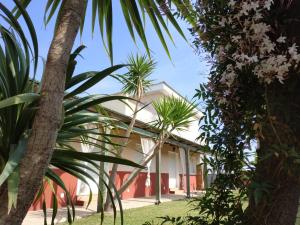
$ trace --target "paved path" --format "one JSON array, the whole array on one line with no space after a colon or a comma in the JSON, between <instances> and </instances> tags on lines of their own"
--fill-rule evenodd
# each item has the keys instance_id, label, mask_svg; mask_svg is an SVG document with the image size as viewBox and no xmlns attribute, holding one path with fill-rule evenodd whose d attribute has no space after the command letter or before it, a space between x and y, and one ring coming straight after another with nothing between
<instances>
[{"instance_id":1,"label":"paved path","mask_svg":"<svg viewBox=\"0 0 300 225\"><path fill-rule=\"evenodd\" d=\"M142 207L152 205L155 203L155 195L150 197L134 198L123 200L122 199L122 203L123 209L128 209ZM44 219L43 212L44 211L41 210L37 211L30 211L25 218L25 219L22 225L43 225L44 223ZM91 204L88 209L87 209L83 207L76 207L76 217L77 219L88 216L95 213L96 211L96 200L94 200ZM185 195L181 194L170 194L168 195L162 195L161 202L167 202L175 200L177 200L185 198ZM66 208L58 209L58 213L55 221L56 223L65 222L66 220L67 213ZM52 212L51 210L47 210L47 220L51 225L51 218Z\"/></svg>"}]
</instances>

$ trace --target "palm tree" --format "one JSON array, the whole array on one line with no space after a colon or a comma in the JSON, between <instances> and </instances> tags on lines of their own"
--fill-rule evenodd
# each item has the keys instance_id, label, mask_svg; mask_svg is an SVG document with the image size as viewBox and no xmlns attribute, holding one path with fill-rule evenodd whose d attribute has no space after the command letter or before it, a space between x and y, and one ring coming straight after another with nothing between
<instances>
[{"instance_id":1,"label":"palm tree","mask_svg":"<svg viewBox=\"0 0 300 225\"><path fill-rule=\"evenodd\" d=\"M136 101L131 121L126 131L125 136L124 143L123 147L117 149L117 155L122 156L123 149L128 145L128 141L133 129L139 109L140 101L144 94L151 85L153 81L148 78L153 72L155 68L156 63L145 55L141 56L137 54L136 56L133 55L129 56L127 63L129 65L127 66L128 72L124 75L120 76L123 86L122 92L132 97ZM118 166L118 164L113 164L111 173L109 181L109 187L111 188L116 181L116 177ZM105 209L108 210L110 201L107 197L105 205Z\"/></svg>"},{"instance_id":2,"label":"palm tree","mask_svg":"<svg viewBox=\"0 0 300 225\"><path fill-rule=\"evenodd\" d=\"M156 143L150 152L153 152L145 158L141 164L141 166L146 166L153 158L162 148L167 139L171 137L173 131L179 131L187 129L190 124L193 120L193 118L196 114L196 105L193 103L189 103L186 99L178 98L171 96L166 96L159 100L153 102L154 109L156 110L158 117L153 123L152 126L158 130L158 135L156 139ZM124 182L122 186L118 191L119 195L123 193L133 181L142 169L143 168L138 168L133 170L133 171L129 176Z\"/></svg>"},{"instance_id":3,"label":"palm tree","mask_svg":"<svg viewBox=\"0 0 300 225\"><path fill-rule=\"evenodd\" d=\"M34 198L35 193L39 188L53 153L57 137L58 131L62 123L62 105L64 97L64 93L67 67L73 45L80 28L83 32L85 13L87 6L87 0L70 0L66 1L58 0L48 0L46 6L46 23L50 21L57 10L58 14L52 42L49 49L41 86L41 96L38 103L38 107L33 119L32 127L26 147L27 150L21 158L19 169L20 173L18 196L19 201L16 207L12 209L8 215L2 212L0 224L13 225L21 224ZM171 38L171 36L162 15L164 14L183 37L183 34L173 15L169 9L165 4L165 1L153 1L155 0L143 1L121 0L120 2L128 29L134 41L135 37L134 29L142 41L148 53L150 53L144 29L143 19L146 14L149 17L167 54L169 55L168 49L165 40L163 36L161 26ZM112 62L113 62L112 45L112 33L113 5L111 0L92 0L93 18L93 25L95 24L97 12L102 39L106 33L107 51ZM37 45L37 40L32 23L24 8L32 2L31 0L14 1L17 7L15 11L15 17L10 17L6 16L11 23L15 23L15 18L21 15L26 19L35 48ZM171 0L175 5L179 5L181 1L177 0ZM35 61L38 56L37 51L35 51ZM4 200L3 195L2 191L0 198ZM4 11L3 5L1 3L1 10Z\"/></svg>"}]
</instances>

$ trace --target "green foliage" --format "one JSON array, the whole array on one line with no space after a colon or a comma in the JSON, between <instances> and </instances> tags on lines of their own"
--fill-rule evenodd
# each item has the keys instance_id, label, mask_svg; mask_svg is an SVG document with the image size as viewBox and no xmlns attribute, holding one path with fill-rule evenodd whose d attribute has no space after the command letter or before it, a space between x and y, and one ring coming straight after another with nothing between
<instances>
[{"instance_id":1,"label":"green foliage","mask_svg":"<svg viewBox=\"0 0 300 225\"><path fill-rule=\"evenodd\" d=\"M118 145L111 141L111 135L107 135L99 132L99 126L108 126L115 122L115 120L99 113L90 111L91 108L97 106L102 103L113 100L129 99L127 97L119 96L110 96L92 95L81 97L73 97L74 94L80 94L118 69L123 67L123 65L116 65L101 71L89 72L77 75L66 75L71 78L66 84L67 87L64 101L64 121L58 133L57 143L50 164L76 177L88 186L90 190L88 206L92 199L92 194L89 179L98 186L98 181L93 178L90 174L99 174L99 162L117 163L130 166L139 167L139 165L128 160L105 155L101 155L99 153L84 153L75 151L69 143L81 143L88 144L97 148L108 151L108 149L103 149L101 143L105 143L114 146ZM64 185L61 179L48 169L46 175L66 192L67 199L67 203L73 211L73 217L68 206L68 218L70 224L74 219L74 215L73 203L67 189ZM122 209L119 197L116 195L120 209ZM113 205L114 214L117 214L115 202ZM108 188L108 196L112 198L112 192ZM98 135L97 142L93 141L94 135ZM94 128L88 128L86 127L94 123ZM78 55L77 48L72 55ZM123 210L120 211L121 219L123 216ZM71 57L71 60L76 60L76 57ZM104 186L108 187L103 179ZM75 63L69 62L70 66ZM74 89L75 84L78 87ZM71 92L67 92L70 88ZM110 176L105 174L107 178ZM113 187L115 192L116 187ZM123 223L123 218L120 222ZM87 76L84 74L90 74Z\"/></svg>"},{"instance_id":2,"label":"green foliage","mask_svg":"<svg viewBox=\"0 0 300 225\"><path fill-rule=\"evenodd\" d=\"M268 12L261 10L250 10L246 13L238 13L238 9L245 9L248 4L256 4L252 1L202 0L195 4L187 20L193 19L197 22L192 24L191 32L195 36L194 45L200 50L206 50L210 57L212 65L207 84L201 84L195 95L201 102L204 107L204 116L200 122L200 134L199 138L205 145L203 149L207 155L204 161L210 172L216 174L216 178L203 197L194 200L195 206L198 216L184 217L184 224L226 225L239 224L269 224L267 220L271 220L270 224L276 224L270 217L284 214L292 208L287 209L277 200L285 198L284 194L280 195L283 189L287 194L286 181L290 179L293 187L293 180L298 179L299 169L298 163L299 155L299 142L292 141L293 137L297 139L299 128L296 124L296 117L299 107L298 93L299 87L298 77L294 75L299 73L299 65L295 72L290 66L285 79L284 84L274 81L270 85L263 82L254 73L254 63L243 66L239 69L234 69L234 81L226 83L226 75L231 75L228 67L239 62L234 56L238 48L239 54L249 57L259 46L241 45L231 39L235 35L241 35L242 40L245 35L242 22L231 23L230 19L236 16L244 20L253 27L258 24L253 23L251 16L257 12L261 13L261 24L270 28L266 35L268 40L275 43L279 35L286 36L285 46L298 45L298 34L288 31L299 25L297 13L299 2L269 1L271 8ZM271 53L277 56L281 54L281 49L274 48ZM259 57L256 63L260 63L264 66L271 66ZM175 224L174 218L164 218L171 223ZM256 1L262 7L268 1ZM238 4L236 8L229 7L229 3ZM251 148L257 147L256 151L252 151ZM280 223L285 225L284 218ZM179 14L185 18L184 13ZM291 129L295 133L289 133ZM282 210L276 211L276 207ZM293 76L289 80L288 76Z\"/></svg>"},{"instance_id":3,"label":"green foliage","mask_svg":"<svg viewBox=\"0 0 300 225\"><path fill-rule=\"evenodd\" d=\"M0 25L0 30L2 38L2 43L0 46L0 116L0 143L1 147L0 156L0 170L2 173L0 176L0 185L3 184L8 178L8 183L12 177L9 177L17 166L18 162L22 156L24 148L27 145L25 140L28 135L28 131L29 124L33 117L32 116L35 111L34 103L38 100L39 95L35 93L32 93L33 87L33 82L29 83L30 63L30 46L19 23L5 6L0 3L1 16L4 18L4 22ZM22 16L27 17L26 11L22 11ZM26 19L27 26L31 26L31 23ZM36 43L34 41L33 44L34 48L37 48ZM36 36L31 38L34 40ZM35 60L33 65L36 65Z\"/></svg>"},{"instance_id":4,"label":"green foliage","mask_svg":"<svg viewBox=\"0 0 300 225\"><path fill-rule=\"evenodd\" d=\"M120 0L119 3L121 6L124 18L129 32L134 42L136 41L135 34L139 37L143 44L149 56L150 56L150 50L145 31L146 14L148 16L155 30L160 41L168 56L170 57L170 54L163 32L164 30L172 41L172 37L169 31L165 18L169 21L183 38L185 37L170 8L172 2L175 7L181 6L181 1L177 0L168 1L168 4L164 1L144 0ZM92 33L94 33L97 19L98 19L98 25L105 48L105 49L113 63L113 44L112 40L113 36L113 30L114 4L117 2L110 0L91 0L92 16ZM48 24L50 20L54 17L55 13L58 12L58 17L63 4L63 0L47 0L44 19L45 24ZM31 0L21 0L21 3L26 7L33 1ZM81 33L84 31L85 15L81 25ZM85 9L87 9L89 1L83 0L85 3ZM15 10L17 15L20 14L18 10Z\"/></svg>"},{"instance_id":5,"label":"green foliage","mask_svg":"<svg viewBox=\"0 0 300 225\"><path fill-rule=\"evenodd\" d=\"M231 131L229 125L233 126L236 121L224 124L222 120L223 116L221 111L213 105L214 100L213 95L215 93L210 92L206 85L201 85L197 92L196 96L203 100L206 106L207 106L200 124L201 133L199 137L201 141L205 141L205 145L202 150L207 156L204 160L205 165L210 168L210 173L217 174L217 177L210 187L206 189L206 193L202 196L192 200L193 210L198 215L179 218L163 217L162 222L173 224L204 225L221 225L243 224L244 205L247 200L248 189L246 185L252 175L251 168L247 167L246 160L244 140L241 137L245 132L242 127L236 126L234 132Z\"/></svg>"},{"instance_id":6,"label":"green foliage","mask_svg":"<svg viewBox=\"0 0 300 225\"><path fill-rule=\"evenodd\" d=\"M131 94L137 97L139 97L147 91L147 90L151 85L153 81L149 79L149 77L153 72L155 68L156 64L153 60L147 57L147 55L130 55L127 62L128 66L127 65L128 72L120 77L121 80L123 84L123 89L122 91L127 94Z\"/></svg>"},{"instance_id":7,"label":"green foliage","mask_svg":"<svg viewBox=\"0 0 300 225\"><path fill-rule=\"evenodd\" d=\"M178 225L182 225L186 222L185 221L183 217L174 217L167 216L163 217L160 217L158 218L162 219L161 225L168 224L168 223L171 224ZM151 225L149 222L148 225ZM144 224L147 225L147 223ZM153 223L152 225L154 225Z\"/></svg>"},{"instance_id":8,"label":"green foliage","mask_svg":"<svg viewBox=\"0 0 300 225\"><path fill-rule=\"evenodd\" d=\"M230 40L230 34L240 34L243 27L227 25L223 28L216 28L222 16L228 15L228 1L217 1L200 1L196 7L196 11L198 15L199 27L194 28L195 40L196 45L203 48L212 55L213 63L208 84L201 85L196 95L206 105L205 116L200 127L203 131L200 138L207 142L207 155L213 157L205 162L217 173L217 178L205 195L204 199L199 200L199 208L205 209L205 214L210 216L211 221L203 224L245 224L251 208L257 207L258 214L253 215L254 218L265 218L265 208L270 206L270 194L276 187L263 175L266 168L258 170L258 165L274 156L277 151L275 146L285 152L283 156L289 153L283 145L272 138L268 140L268 136L274 136L273 131L269 129L270 113L271 108L268 102L268 85L259 81L258 77L253 75L253 66L249 65L236 72L237 76L234 84L230 88L221 81L228 66L234 61L231 57L236 50L236 44ZM267 15L262 12L263 22L273 27L273 22L270 18L277 18L276 8ZM267 148L253 152L249 150L255 142L254 148L261 142L268 142ZM218 50L226 46L227 55L222 57ZM279 99L273 99L272 104L278 106ZM248 201L249 207L242 207L244 201ZM223 105L220 100L222 97L227 100ZM252 155L252 162L249 162L249 151ZM280 84L276 92L284 87ZM221 194L225 188L227 195ZM275 112L280 117L285 115ZM271 34L269 39L275 38ZM276 33L277 23L274 27ZM257 179L260 175L262 179ZM280 170L284 170L283 166Z\"/></svg>"},{"instance_id":9,"label":"green foliage","mask_svg":"<svg viewBox=\"0 0 300 225\"><path fill-rule=\"evenodd\" d=\"M174 130L182 130L187 129L190 124L193 120L193 118L196 114L196 109L197 105L194 103L190 103L185 99L172 96L167 96L153 102L153 106L156 111L158 115L157 120L153 122L153 126L154 126L161 131L168 133L170 133Z\"/></svg>"},{"instance_id":10,"label":"green foliage","mask_svg":"<svg viewBox=\"0 0 300 225\"><path fill-rule=\"evenodd\" d=\"M253 128L259 125L265 114L264 86L260 83L256 77L250 76L251 68L247 68L239 74L238 80L240 85L239 89L235 89L230 93L225 92L226 86L220 81L227 65L232 61L228 58L220 60L217 55L216 48L221 46L225 47L226 39L231 33L236 33L239 31L230 28L222 30L215 29L216 25L220 20L220 15L226 15L227 10L226 6L229 1L199 1L194 7L192 15L196 15L197 26L190 29L195 36L195 43L196 47L204 49L210 54L212 62L212 67L209 76L209 80L207 84L201 84L194 97L199 100L204 108L204 115L200 122L200 133L199 140L205 144L202 149L205 153L204 164L210 174L215 174L216 178L209 188L207 188L204 196L193 200L194 207L193 211L197 212L197 216L186 216L183 220L183 224L194 225L233 225L244 224L246 208L245 202L249 201L248 196L250 188L257 193L257 197L266 191L265 187L270 187L261 184L249 186L254 174L255 165L249 161L249 154L253 154L250 149L251 144L258 136L259 130ZM226 97L227 101L226 104L220 104L220 95ZM176 225L174 218L169 218L165 217L164 220Z\"/></svg>"},{"instance_id":11,"label":"green foliage","mask_svg":"<svg viewBox=\"0 0 300 225\"><path fill-rule=\"evenodd\" d=\"M140 167L139 165L127 160L115 157L104 155L97 153L87 153L77 152L69 143L81 143L88 144L102 150L110 151L108 149L104 149L101 143L105 143L114 146L118 145L111 141L111 135L107 135L99 132L99 126L110 126L115 120L97 112L94 112L89 109L97 106L102 103L113 100L129 99L123 96L113 96L91 95L80 97L72 97L76 94L80 95L89 88L96 84L116 70L125 66L123 65L116 65L100 71L91 71L77 75L73 75L74 70L69 70L72 74L67 74L68 80L66 83L66 91L64 101L64 121L58 133L57 143L50 164L76 177L88 186L90 190L88 206L92 199L92 194L89 179L98 186L98 182L89 174L99 174L99 162L106 162L122 164L136 167ZM64 190L68 192L61 179L48 169L46 175ZM76 65L76 58L84 48L79 46L71 56L69 65ZM69 195L67 192L68 203L72 208L73 204ZM112 198L112 192L108 188L108 196ZM115 203L113 203L113 209L115 214L117 213ZM75 218L71 214L67 217L71 219L69 222ZM93 123L94 128L86 128ZM121 204L119 197L117 195L118 204ZM120 211L121 219L123 216L123 210ZM96 135L98 136L97 141L93 141ZM104 184L107 188L107 184L103 181ZM106 173L105 177L110 177Z\"/></svg>"}]
</instances>

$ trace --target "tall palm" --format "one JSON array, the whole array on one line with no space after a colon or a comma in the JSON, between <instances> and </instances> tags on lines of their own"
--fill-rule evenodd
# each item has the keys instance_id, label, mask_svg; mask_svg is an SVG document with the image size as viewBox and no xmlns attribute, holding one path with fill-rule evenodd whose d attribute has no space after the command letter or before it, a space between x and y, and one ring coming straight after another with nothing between
<instances>
[{"instance_id":1,"label":"tall palm","mask_svg":"<svg viewBox=\"0 0 300 225\"><path fill-rule=\"evenodd\" d=\"M189 103L186 99L178 98L171 96L167 96L152 103L157 113L157 120L153 121L152 126L157 129L158 133L155 144L151 151L152 153L147 156L140 164L145 167L162 148L167 139L171 137L174 131L181 131L187 129L196 114L196 105L193 103ZM138 168L133 170L129 176L124 182L122 186L118 191L119 195L123 193L133 181L142 169L143 168Z\"/></svg>"},{"instance_id":2,"label":"tall palm","mask_svg":"<svg viewBox=\"0 0 300 225\"><path fill-rule=\"evenodd\" d=\"M49 49L42 81L41 90L42 95L38 103L38 108L33 120L30 136L26 145L27 149L20 163L20 175L18 197L21 200L15 209L12 209L9 215L4 215L2 218L3 223L7 225L13 224L16 225L21 224L34 197L34 193L38 190L45 172L53 153L57 136L57 132L61 124L62 106L63 101L67 67L68 62L74 42L80 28L83 29L87 0L48 0L46 6L46 23L55 15L55 11L58 11L58 15L52 42ZM122 0L120 2L125 20L129 31L135 41L134 30L141 39L148 53L150 53L144 30L143 22L146 14L149 17L164 48L169 56L165 40L164 40L161 27L171 36L162 15L165 15L182 36L183 34L171 11L164 1L144 0ZM93 24L95 24L96 12L98 15L99 26L103 38L106 33L107 52L113 62L112 45L112 27L113 15L112 0L92 0ZM24 7L30 4L31 0L14 1L17 6L16 16L22 15L29 21L28 16L25 12ZM172 2L177 6L181 4L181 0L173 0L167 2ZM33 24L29 24L30 30L32 36L34 32ZM28 164L29 161L33 163Z\"/></svg>"},{"instance_id":3,"label":"tall palm","mask_svg":"<svg viewBox=\"0 0 300 225\"><path fill-rule=\"evenodd\" d=\"M131 121L126 131L125 136L124 143L123 147L117 149L117 155L122 156L123 149L127 146L129 138L132 132L139 110L140 102L145 92L148 90L152 83L150 76L153 72L155 68L156 64L153 60L146 55L140 55L130 55L127 62L128 66L127 67L128 71L124 76L123 74L120 78L123 84L122 92L130 96L135 100L135 104ZM113 164L109 182L110 189L116 181L117 170L118 168L118 164ZM105 209L108 210L110 201L107 197L105 205Z\"/></svg>"}]
</instances>

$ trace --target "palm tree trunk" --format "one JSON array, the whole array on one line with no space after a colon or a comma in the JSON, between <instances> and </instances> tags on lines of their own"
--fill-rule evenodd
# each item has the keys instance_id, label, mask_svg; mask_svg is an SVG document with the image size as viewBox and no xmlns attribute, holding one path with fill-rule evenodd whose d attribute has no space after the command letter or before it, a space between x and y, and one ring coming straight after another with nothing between
<instances>
[{"instance_id":1,"label":"palm tree trunk","mask_svg":"<svg viewBox=\"0 0 300 225\"><path fill-rule=\"evenodd\" d=\"M119 149L118 156L122 157L121 156L123 151L128 144L129 138L132 132L137 116L139 110L138 109L139 103L141 99L140 93L137 101L134 110L133 116L129 125L128 129L126 130L125 137L125 143L124 145L125 147L121 147L120 151ZM118 164L114 164L113 163L108 186L113 193L113 186L116 182L116 178L118 169ZM112 200L110 198L106 198L105 204L104 207L105 211L109 211L111 208L111 204L110 204Z\"/></svg>"},{"instance_id":2,"label":"palm tree trunk","mask_svg":"<svg viewBox=\"0 0 300 225\"><path fill-rule=\"evenodd\" d=\"M100 162L99 169L99 177L98 182L99 186L97 200L97 213L99 213L103 211L104 210L103 205L105 204L103 204L107 197L107 194L105 185L103 184L103 180L105 180L105 174L104 176L105 168L105 162ZM101 154L105 155L105 154L104 150Z\"/></svg>"},{"instance_id":3,"label":"palm tree trunk","mask_svg":"<svg viewBox=\"0 0 300 225\"><path fill-rule=\"evenodd\" d=\"M33 200L35 195L41 184L44 174L52 155L57 136L57 132L62 122L62 104L64 95L65 79L67 66L70 54L81 23L84 12L84 5L85 1L81 0L68 0L63 2L62 10L58 17L56 30L48 53L46 65L41 88L41 97L38 110L33 123L32 131L27 144L27 150L20 164L20 179L17 204L17 207L11 210L10 214L1 218L0 225L21 225L22 222Z\"/></svg>"},{"instance_id":4,"label":"palm tree trunk","mask_svg":"<svg viewBox=\"0 0 300 225\"><path fill-rule=\"evenodd\" d=\"M2 220L2 218L3 218L7 215L8 209L8 196L7 183L5 182L4 184L0 186L0 194L1 198L0 211L0 224Z\"/></svg>"},{"instance_id":5,"label":"palm tree trunk","mask_svg":"<svg viewBox=\"0 0 300 225\"><path fill-rule=\"evenodd\" d=\"M104 201L106 201L107 195L107 189L103 181L107 182L107 178L105 175L105 171L106 173L105 167L106 163L104 162L100 162L99 174L99 178L98 181L99 187L97 201L97 213L99 213L103 211L104 209ZM107 153L107 151L105 150L107 146L107 144L103 142L102 144L103 148L100 154L106 155ZM103 128L102 126L101 131L102 133L109 134L111 133L111 130L108 128Z\"/></svg>"}]
</instances>

